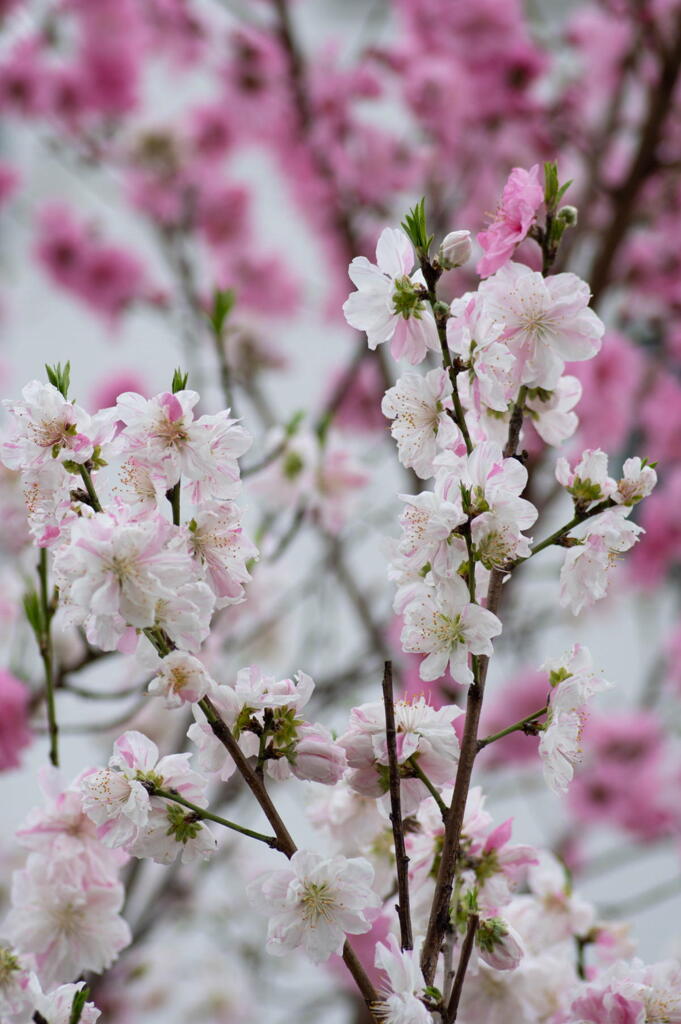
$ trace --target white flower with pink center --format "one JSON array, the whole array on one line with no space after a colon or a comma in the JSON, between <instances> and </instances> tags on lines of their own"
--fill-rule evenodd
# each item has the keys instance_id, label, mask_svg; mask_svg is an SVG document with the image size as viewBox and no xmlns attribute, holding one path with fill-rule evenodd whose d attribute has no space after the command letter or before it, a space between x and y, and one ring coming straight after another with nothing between
<instances>
[{"instance_id":1,"label":"white flower with pink center","mask_svg":"<svg viewBox=\"0 0 681 1024\"><path fill-rule=\"evenodd\" d=\"M129 519L125 510L120 506L113 513L105 512L82 518L71 526L70 541L57 549L54 565L55 576L70 623L85 625L90 641L106 650L115 649L129 627L143 629L157 624L157 604L165 601L171 606L181 588L194 577L195 567L178 530L158 514Z\"/></svg>"},{"instance_id":2,"label":"white flower with pink center","mask_svg":"<svg viewBox=\"0 0 681 1024\"><path fill-rule=\"evenodd\" d=\"M406 373L386 392L381 405L382 413L392 421L391 433L397 443L400 462L407 467L413 468L419 478L426 479L433 475L433 460L439 449L463 445L462 434L450 416L452 387L447 372L442 369L433 369L425 375Z\"/></svg>"},{"instance_id":3,"label":"white flower with pink center","mask_svg":"<svg viewBox=\"0 0 681 1024\"><path fill-rule=\"evenodd\" d=\"M455 705L434 709L423 696L411 701L397 701L394 706L396 733L396 755L398 764L404 764L412 758L434 784L439 785L453 781L459 755L459 741L453 724L463 711ZM347 777L348 784L362 795L378 797L387 792L389 759L386 735L385 709L382 702L370 702L351 709L348 729L338 740L346 752L348 764L352 770ZM426 795L423 783L417 778L401 780L404 806L415 810Z\"/></svg>"},{"instance_id":4,"label":"white flower with pink center","mask_svg":"<svg viewBox=\"0 0 681 1024\"><path fill-rule=\"evenodd\" d=\"M515 358L504 341L500 340L504 330L504 323L493 315L478 293L467 293L453 301L450 308L451 313L446 326L447 343L451 352L469 365L468 377L472 396L477 402L499 412L505 412L517 389L515 378Z\"/></svg>"},{"instance_id":5,"label":"white flower with pink center","mask_svg":"<svg viewBox=\"0 0 681 1024\"><path fill-rule=\"evenodd\" d=\"M610 572L616 563L618 555L629 550L638 540L640 534L645 532L642 527L628 520L629 507L621 507L607 509L589 521L586 534L580 543L568 548L560 574L560 605L569 609L576 615L584 608L605 597L608 590Z\"/></svg>"},{"instance_id":6,"label":"white flower with pink center","mask_svg":"<svg viewBox=\"0 0 681 1024\"><path fill-rule=\"evenodd\" d=\"M195 513L189 525L189 550L205 570L206 578L216 597L216 607L222 607L243 601L245 597L244 586L252 578L246 564L258 558L258 549L244 532L238 507L232 502L203 504Z\"/></svg>"},{"instance_id":7,"label":"white flower with pink center","mask_svg":"<svg viewBox=\"0 0 681 1024\"><path fill-rule=\"evenodd\" d=\"M334 953L341 954L347 935L368 933L381 901L372 889L374 871L370 863L362 858L347 859L341 856L327 858L301 849L293 855L286 869L269 871L249 885L247 893L256 911L269 915L267 949L272 955L283 956L301 947L314 963L324 963Z\"/></svg>"},{"instance_id":8,"label":"white flower with pink center","mask_svg":"<svg viewBox=\"0 0 681 1024\"><path fill-rule=\"evenodd\" d=\"M203 416L195 421L193 410L199 399L198 392L183 390L176 393L164 392L148 400L133 392L126 392L118 397L116 409L118 418L125 424L121 439L125 452L157 473L163 473L167 490L184 477L194 484L195 500L211 496L223 499L232 498L238 490L240 474L237 460L251 445L250 435L226 412Z\"/></svg>"},{"instance_id":9,"label":"white flower with pink center","mask_svg":"<svg viewBox=\"0 0 681 1024\"><path fill-rule=\"evenodd\" d=\"M2 461L10 468L23 471L40 468L55 459L61 463L68 461L83 464L92 458L96 445L111 440L115 431L115 418L110 410L105 410L96 417L90 417L83 409L66 399L56 387L33 380L22 391L22 402L3 402L12 418L12 433L2 444Z\"/></svg>"},{"instance_id":10,"label":"white flower with pink center","mask_svg":"<svg viewBox=\"0 0 681 1024\"><path fill-rule=\"evenodd\" d=\"M420 678L427 682L441 678L448 667L454 680L463 686L473 683L473 674L468 664L469 654L492 655L492 638L502 632L502 624L495 614L476 604L471 603L467 586L459 576L440 582L435 592L426 592L407 606L404 615L404 627L400 636L405 652L427 654L419 666Z\"/></svg>"},{"instance_id":11,"label":"white flower with pink center","mask_svg":"<svg viewBox=\"0 0 681 1024\"><path fill-rule=\"evenodd\" d=\"M436 458L436 489L446 501L461 503L464 512L472 516L491 511L506 519L514 522L520 530L528 529L536 520L538 514L534 504L520 497L527 484L528 476L527 469L515 458L504 458L500 444L492 441L486 441L478 444L468 456L459 457L451 452L444 452Z\"/></svg>"},{"instance_id":12,"label":"white flower with pink center","mask_svg":"<svg viewBox=\"0 0 681 1024\"><path fill-rule=\"evenodd\" d=\"M546 277L522 264L510 263L480 285L479 291L491 315L505 324L502 337L517 360L518 383L552 390L558 382L566 361L578 361L590 359L598 353L604 331L602 322L589 306L590 293L588 285L572 273L562 273Z\"/></svg>"},{"instance_id":13,"label":"white flower with pink center","mask_svg":"<svg viewBox=\"0 0 681 1024\"><path fill-rule=\"evenodd\" d=\"M189 767L190 753L174 754L160 758L156 744L140 732L130 730L117 740L107 768L85 773L80 782L84 810L99 828L99 838L110 847L124 847L136 855L135 844L147 824L153 808L161 805L161 799L150 795L155 788L172 790L194 803L205 806L205 792L207 781Z\"/></svg>"},{"instance_id":14,"label":"white flower with pink center","mask_svg":"<svg viewBox=\"0 0 681 1024\"><path fill-rule=\"evenodd\" d=\"M386 228L381 232L376 249L376 265L364 257L354 257L349 268L349 275L357 290L348 297L343 307L346 320L352 327L366 332L369 348L373 350L382 343L391 341L391 352L396 359L404 358L412 364L421 363L428 350L439 351L440 345L434 316L425 296L425 287L421 271L412 274L415 261L413 248L407 236L399 229Z\"/></svg>"}]
</instances>

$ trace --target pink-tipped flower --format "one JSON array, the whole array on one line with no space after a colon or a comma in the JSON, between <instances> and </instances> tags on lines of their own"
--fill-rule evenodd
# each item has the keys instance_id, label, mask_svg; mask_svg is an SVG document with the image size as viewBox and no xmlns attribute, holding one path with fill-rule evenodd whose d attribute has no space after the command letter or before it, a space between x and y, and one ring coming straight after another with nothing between
<instances>
[{"instance_id":1,"label":"pink-tipped flower","mask_svg":"<svg viewBox=\"0 0 681 1024\"><path fill-rule=\"evenodd\" d=\"M544 199L544 189L540 181L540 166L536 164L527 171L521 168L514 168L504 186L501 202L494 221L487 230L478 234L477 239L484 251L484 255L477 264L477 272L482 277L487 277L497 271L511 259L515 248L526 236Z\"/></svg>"}]
</instances>

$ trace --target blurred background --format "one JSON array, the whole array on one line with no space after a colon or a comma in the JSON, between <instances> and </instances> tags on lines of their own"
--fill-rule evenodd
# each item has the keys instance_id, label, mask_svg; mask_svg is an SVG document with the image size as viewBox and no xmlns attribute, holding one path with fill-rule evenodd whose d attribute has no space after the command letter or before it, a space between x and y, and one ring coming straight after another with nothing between
<instances>
[{"instance_id":1,"label":"blurred background","mask_svg":"<svg viewBox=\"0 0 681 1024\"><path fill-rule=\"evenodd\" d=\"M400 371L386 351L371 352L342 317L350 258L372 252L380 229L396 225L422 194L436 242L452 229L481 230L491 218L510 169L555 159L580 217L561 248L558 266L584 276L608 331L600 357L568 368L583 384L579 429L563 454L600 446L612 455L611 473L631 453L657 461L660 483L638 518L648 532L618 572L608 599L575 619L557 607L559 552L548 552L515 575L503 612L504 628L491 669L485 723L490 733L534 710L544 697L537 666L578 639L615 686L594 709L585 731L586 760L564 802L545 790L532 737L502 740L480 764L494 820L514 816L514 840L550 847L571 866L576 887L610 916L631 922L631 938L647 960L681 951L681 627L678 585L681 549L681 7L677 0L543 3L442 0L65 0L49 3L0 0L0 384L4 397L17 397L26 380L44 377L43 363L71 360L72 395L91 412L130 389L151 395L168 388L174 367L184 367L206 413L230 406L254 436L240 502L262 553L245 603L220 614L207 656L222 679L254 661L281 678L302 667L316 678L319 717L341 730L350 705L377 697L383 659L393 658L407 693L422 692L416 657L401 655L386 568L399 510L398 492L414 492L420 482L400 468L379 399ZM262 1019L352 1021L357 1011L341 972L315 973L312 1000L299 991L309 966L262 957L262 927L242 907L242 884L268 857L227 839L216 861L198 871L145 865L130 872L128 907L136 941L95 991L106 1018L233 1023ZM20 681L32 728L25 736L10 711L0 717L0 779L5 826L0 855L0 891L24 856L11 834L39 797L37 770L46 760L41 667L20 604L35 564L17 480L2 469L0 627L3 677ZM143 728L166 750L180 749L187 722L144 698L145 682L125 656L94 653L74 630L57 637L65 780L107 757L113 739L126 727ZM572 514L552 481L554 458L530 427L525 441L535 475L531 494L549 531ZM280 796L296 837L310 836L309 809L320 796L313 784L293 783ZM232 289L235 303L222 338L215 340L205 315L216 289ZM214 795L239 820L258 819L244 794L232 785ZM444 278L454 296L476 286L473 264ZM437 701L457 699L457 686L448 681L430 694ZM533 246L517 256L533 266Z\"/></svg>"}]
</instances>

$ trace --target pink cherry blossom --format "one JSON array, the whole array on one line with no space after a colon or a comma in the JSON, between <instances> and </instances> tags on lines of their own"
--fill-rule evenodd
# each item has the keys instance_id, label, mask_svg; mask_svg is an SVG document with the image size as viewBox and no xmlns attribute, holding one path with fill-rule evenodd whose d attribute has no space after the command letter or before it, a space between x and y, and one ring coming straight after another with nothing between
<instances>
[{"instance_id":1,"label":"pink cherry blossom","mask_svg":"<svg viewBox=\"0 0 681 1024\"><path fill-rule=\"evenodd\" d=\"M32 737L28 724L30 694L26 686L6 670L0 670L0 705L2 709L0 720L0 772L19 766L21 752L31 743Z\"/></svg>"},{"instance_id":2,"label":"pink cherry blossom","mask_svg":"<svg viewBox=\"0 0 681 1024\"><path fill-rule=\"evenodd\" d=\"M528 172L522 168L514 168L504 186L501 203L494 220L488 229L478 234L477 239L485 253L477 265L477 271L480 276L487 277L505 265L512 256L515 248L526 236L544 199L544 188L540 181L540 167L535 163Z\"/></svg>"}]
</instances>

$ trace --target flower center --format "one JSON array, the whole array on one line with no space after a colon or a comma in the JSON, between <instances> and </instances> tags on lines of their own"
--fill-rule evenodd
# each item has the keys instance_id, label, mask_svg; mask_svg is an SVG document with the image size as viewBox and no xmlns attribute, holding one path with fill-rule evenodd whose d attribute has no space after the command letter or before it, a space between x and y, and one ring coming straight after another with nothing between
<instances>
[{"instance_id":1,"label":"flower center","mask_svg":"<svg viewBox=\"0 0 681 1024\"><path fill-rule=\"evenodd\" d=\"M306 922L315 922L320 918L330 922L336 907L336 900L327 883L306 883L301 900L303 911L303 916Z\"/></svg>"}]
</instances>

